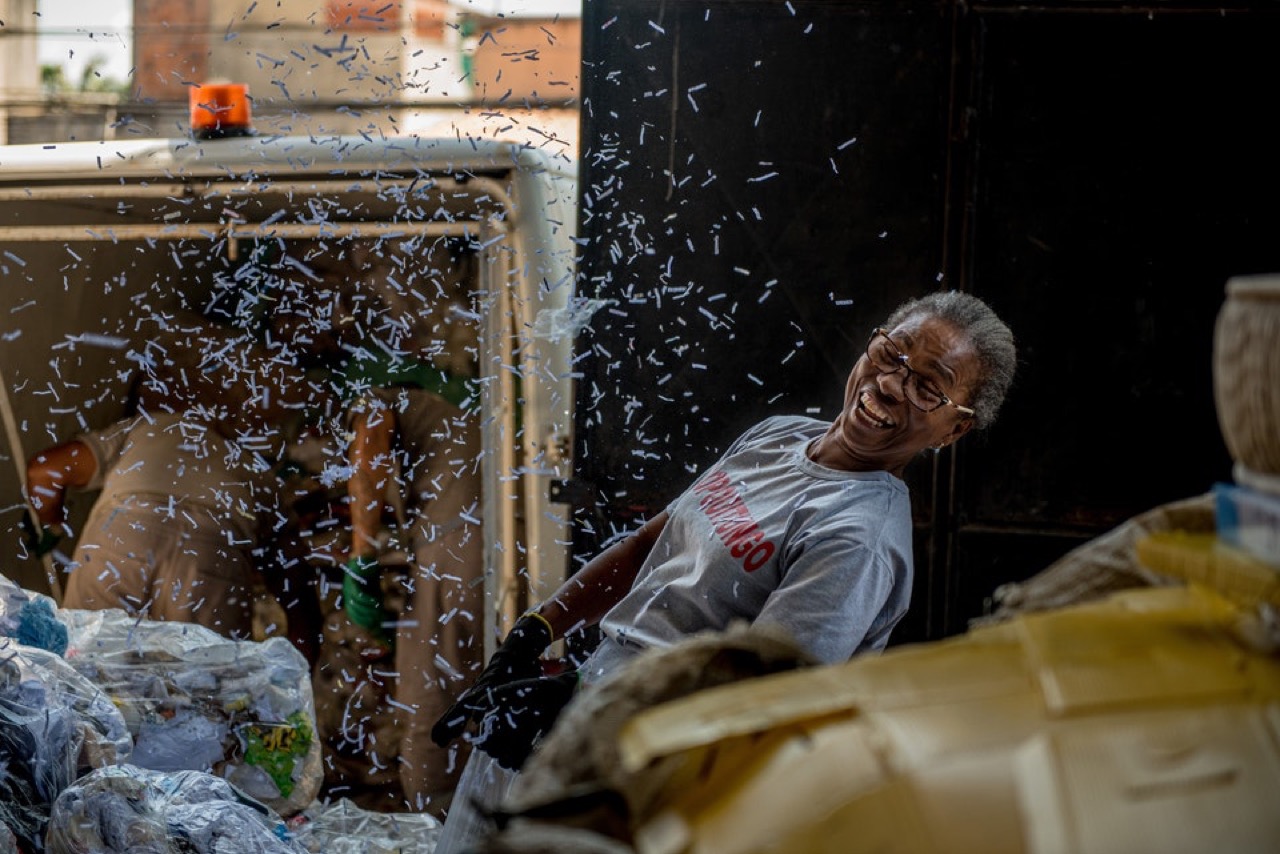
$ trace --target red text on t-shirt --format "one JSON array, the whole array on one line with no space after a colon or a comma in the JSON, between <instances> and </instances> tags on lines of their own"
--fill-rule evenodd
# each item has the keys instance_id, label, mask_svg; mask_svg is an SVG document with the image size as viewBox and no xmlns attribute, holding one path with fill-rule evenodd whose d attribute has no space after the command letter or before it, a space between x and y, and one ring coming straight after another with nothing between
<instances>
[{"instance_id":1,"label":"red text on t-shirt","mask_svg":"<svg viewBox=\"0 0 1280 854\"><path fill-rule=\"evenodd\" d=\"M699 505L710 521L718 537L733 557L740 560L745 571L752 572L764 565L775 552L775 546L767 540L742 499L740 492L723 471L716 470L694 485L694 492L700 496Z\"/></svg>"}]
</instances>

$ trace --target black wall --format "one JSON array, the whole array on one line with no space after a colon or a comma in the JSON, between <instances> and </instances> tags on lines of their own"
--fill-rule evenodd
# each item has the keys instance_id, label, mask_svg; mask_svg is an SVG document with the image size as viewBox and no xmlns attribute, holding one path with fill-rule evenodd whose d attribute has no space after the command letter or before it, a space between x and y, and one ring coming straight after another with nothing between
<instances>
[{"instance_id":1,"label":"black wall","mask_svg":"<svg viewBox=\"0 0 1280 854\"><path fill-rule=\"evenodd\" d=\"M1223 8L868 2L664 2L584 0L581 292L612 301L580 341L578 475L599 497L604 513L582 512L576 552L586 558L602 538L663 507L746 426L771 413L837 411L845 377L871 329L898 301L937 287L963 288L988 300L1020 339L1021 372L998 425L910 468L918 532L916 603L897 641L961 632L998 584L1030 575L1070 548L1150 506L1202 492L1231 472L1214 413L1210 368L1213 320L1230 275L1280 270L1280 165L1264 131L1280 91L1270 54L1280 35L1280 11L1240 5Z\"/></svg>"}]
</instances>

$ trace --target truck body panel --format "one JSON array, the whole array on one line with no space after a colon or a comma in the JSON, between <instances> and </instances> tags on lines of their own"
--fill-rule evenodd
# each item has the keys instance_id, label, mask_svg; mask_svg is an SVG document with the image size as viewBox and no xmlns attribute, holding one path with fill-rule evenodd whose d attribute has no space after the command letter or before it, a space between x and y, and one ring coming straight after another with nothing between
<instances>
[{"instance_id":1,"label":"truck body panel","mask_svg":"<svg viewBox=\"0 0 1280 854\"><path fill-rule=\"evenodd\" d=\"M474 326L483 423L483 519L486 544L487 638L531 597L540 597L563 581L567 559L567 512L549 500L552 481L568 477L573 419L570 336L557 321L570 307L574 288L575 167L522 145L467 139L249 136L207 141L186 138L0 147L0 363L5 379L4 400L18 426L19 448L9 447L0 489L9 555L23 555L16 535L23 504L18 463L33 453L88 429L105 426L125 414L129 382L146 355L147 337L179 313L205 312L230 286L250 277L255 252L315 247L341 254L358 242L375 247L448 239L470 260L464 277L472 299L465 321ZM38 589L36 562L19 558L4 571Z\"/></svg>"}]
</instances>

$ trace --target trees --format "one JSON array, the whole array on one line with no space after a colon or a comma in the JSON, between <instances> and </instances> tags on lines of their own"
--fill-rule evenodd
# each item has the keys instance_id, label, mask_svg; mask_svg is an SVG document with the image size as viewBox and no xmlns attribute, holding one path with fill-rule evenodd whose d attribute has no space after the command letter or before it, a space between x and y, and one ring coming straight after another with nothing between
<instances>
[{"instance_id":1,"label":"trees","mask_svg":"<svg viewBox=\"0 0 1280 854\"><path fill-rule=\"evenodd\" d=\"M116 94L122 99L128 96L130 87L128 80L123 81L102 73L107 64L107 57L95 54L86 61L76 82L68 79L68 69L66 65L47 63L40 66L41 87L47 95L54 96L72 93L95 93Z\"/></svg>"}]
</instances>

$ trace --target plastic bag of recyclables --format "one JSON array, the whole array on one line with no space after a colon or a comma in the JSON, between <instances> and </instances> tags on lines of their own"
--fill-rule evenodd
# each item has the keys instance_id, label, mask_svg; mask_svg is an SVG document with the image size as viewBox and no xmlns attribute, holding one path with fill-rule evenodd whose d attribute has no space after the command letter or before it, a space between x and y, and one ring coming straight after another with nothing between
<instances>
[{"instance_id":1,"label":"plastic bag of recyclables","mask_svg":"<svg viewBox=\"0 0 1280 854\"><path fill-rule=\"evenodd\" d=\"M221 778L198 771L158 772L127 765L117 765L95 770L64 790L53 805L47 841L49 854L168 854L181 851L191 854L306 854L277 813L247 796Z\"/></svg>"},{"instance_id":2,"label":"plastic bag of recyclables","mask_svg":"<svg viewBox=\"0 0 1280 854\"><path fill-rule=\"evenodd\" d=\"M438 821L427 814L387 814L365 811L344 798L329 804L316 803L286 822L270 808L243 795L224 780L205 773L189 771L168 774L127 766L116 766L94 771L63 791L54 805L48 838L48 854L167 854L178 851L188 854L416 854L432 854L441 827Z\"/></svg>"},{"instance_id":3,"label":"plastic bag of recyclables","mask_svg":"<svg viewBox=\"0 0 1280 854\"><path fill-rule=\"evenodd\" d=\"M442 829L441 823L431 815L423 813L382 813L365 810L344 797L325 804L317 802L288 822L295 839L309 854L431 854L435 851Z\"/></svg>"},{"instance_id":4,"label":"plastic bag of recyclables","mask_svg":"<svg viewBox=\"0 0 1280 854\"><path fill-rule=\"evenodd\" d=\"M21 851L43 851L45 831L54 799L84 772L128 758L132 743L121 713L102 692L53 652L19 643L9 637L0 637L0 854Z\"/></svg>"},{"instance_id":5,"label":"plastic bag of recyclables","mask_svg":"<svg viewBox=\"0 0 1280 854\"><path fill-rule=\"evenodd\" d=\"M135 743L130 761L135 766L161 772L206 771L222 778L286 818L313 802L323 781L321 746L315 733L315 710L307 662L288 640L274 637L264 642L233 641L199 625L134 619L121 610L86 611L63 609L58 614L70 629L66 660L73 668L103 690L120 709Z\"/></svg>"},{"instance_id":6,"label":"plastic bag of recyclables","mask_svg":"<svg viewBox=\"0 0 1280 854\"><path fill-rule=\"evenodd\" d=\"M56 605L51 597L23 589L0 574L0 636L12 638L22 645L36 647L61 655L65 652L68 635L66 627L56 616Z\"/></svg>"}]
</instances>

